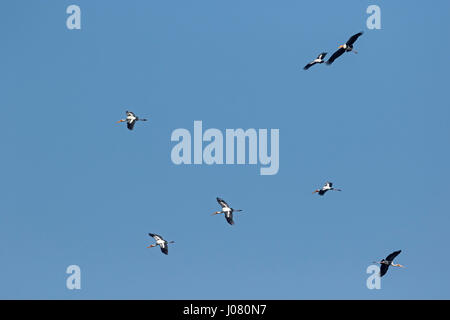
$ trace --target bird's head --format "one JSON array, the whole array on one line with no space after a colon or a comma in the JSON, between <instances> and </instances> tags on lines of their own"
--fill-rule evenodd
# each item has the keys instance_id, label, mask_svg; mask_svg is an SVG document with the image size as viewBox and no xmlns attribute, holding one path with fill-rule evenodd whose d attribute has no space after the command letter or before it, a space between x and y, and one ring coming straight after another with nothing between
<instances>
[{"instance_id":1,"label":"bird's head","mask_svg":"<svg viewBox=\"0 0 450 320\"><path fill-rule=\"evenodd\" d=\"M312 193L314 194L319 192L321 190L317 189Z\"/></svg>"}]
</instances>

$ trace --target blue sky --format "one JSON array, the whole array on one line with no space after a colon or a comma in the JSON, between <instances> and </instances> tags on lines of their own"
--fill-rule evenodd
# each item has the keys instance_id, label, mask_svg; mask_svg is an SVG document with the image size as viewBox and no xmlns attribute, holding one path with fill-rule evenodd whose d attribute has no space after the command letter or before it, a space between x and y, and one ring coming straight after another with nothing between
<instances>
[{"instance_id":1,"label":"blue sky","mask_svg":"<svg viewBox=\"0 0 450 320\"><path fill-rule=\"evenodd\" d=\"M2 1L0 15L2 33L0 105L3 111L0 191L3 199L0 217L0 299L449 299L448 247L450 218L448 204L450 113L448 101L450 3L446 1L323 1L319 8L316 1L142 1ZM180 127L193 131L194 120L202 120L204 129L264 128L280 130L280 168L277 175L261 176L257 165L174 165L170 159L172 131ZM390 270L382 280L382 290L368 290L366 268L373 262L400 248L402 252L395 260L408 268ZM358 54L346 53L331 66L319 65L305 71L301 68L321 51L333 52L354 33L366 32L355 44ZM217 195L245 212L235 218L236 224L230 227L222 216L209 216L218 209ZM154 241L147 236L150 231L175 241L166 257L157 249L145 248ZM73 3L81 6L81 30L66 29L66 8ZM67 290L65 268L74 264L81 267L81 290ZM368 30L366 8L373 3L380 6L382 30ZM116 123L128 109L150 121L137 124L133 132ZM344 190L321 197L310 193L328 180Z\"/></svg>"}]
</instances>

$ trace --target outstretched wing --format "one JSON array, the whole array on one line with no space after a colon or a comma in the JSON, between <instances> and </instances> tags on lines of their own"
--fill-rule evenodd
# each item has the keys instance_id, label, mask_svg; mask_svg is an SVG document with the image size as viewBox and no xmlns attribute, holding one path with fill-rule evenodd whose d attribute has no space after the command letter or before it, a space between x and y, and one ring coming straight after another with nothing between
<instances>
[{"instance_id":1,"label":"outstretched wing","mask_svg":"<svg viewBox=\"0 0 450 320\"><path fill-rule=\"evenodd\" d=\"M218 197L216 199L218 202L222 207L222 208L229 207L227 203L222 199Z\"/></svg>"},{"instance_id":2,"label":"outstretched wing","mask_svg":"<svg viewBox=\"0 0 450 320\"><path fill-rule=\"evenodd\" d=\"M384 276L387 272L389 267L389 265L385 264L381 264L380 271L380 277Z\"/></svg>"},{"instance_id":3,"label":"outstretched wing","mask_svg":"<svg viewBox=\"0 0 450 320\"><path fill-rule=\"evenodd\" d=\"M149 236L153 237L155 240L155 241L162 240L163 240L162 236L156 234L150 233L149 232Z\"/></svg>"},{"instance_id":4,"label":"outstretched wing","mask_svg":"<svg viewBox=\"0 0 450 320\"><path fill-rule=\"evenodd\" d=\"M327 54L327 52L322 52L322 53L318 55L317 59L318 59L322 60Z\"/></svg>"},{"instance_id":5,"label":"outstretched wing","mask_svg":"<svg viewBox=\"0 0 450 320\"><path fill-rule=\"evenodd\" d=\"M127 123L127 127L129 130L133 130L134 126L136 122L136 120L132 119L134 120L132 120L128 122Z\"/></svg>"},{"instance_id":6,"label":"outstretched wing","mask_svg":"<svg viewBox=\"0 0 450 320\"><path fill-rule=\"evenodd\" d=\"M302 69L306 70L310 69L309 68L315 64L317 63L315 62L311 62L309 63Z\"/></svg>"},{"instance_id":7,"label":"outstretched wing","mask_svg":"<svg viewBox=\"0 0 450 320\"><path fill-rule=\"evenodd\" d=\"M335 52L334 52L332 56L331 56L327 62L328 65L332 64L333 62L345 52L345 49L341 48L340 48Z\"/></svg>"},{"instance_id":8,"label":"outstretched wing","mask_svg":"<svg viewBox=\"0 0 450 320\"><path fill-rule=\"evenodd\" d=\"M394 260L397 255L401 253L401 250L397 250L399 251L396 251L388 255L385 260L389 261L390 262Z\"/></svg>"},{"instance_id":9,"label":"outstretched wing","mask_svg":"<svg viewBox=\"0 0 450 320\"><path fill-rule=\"evenodd\" d=\"M360 32L356 34L349 38L349 40L345 43L348 45L353 45L353 44L358 38L360 36L364 33L362 32Z\"/></svg>"},{"instance_id":10,"label":"outstretched wing","mask_svg":"<svg viewBox=\"0 0 450 320\"><path fill-rule=\"evenodd\" d=\"M326 182L325 187L327 187L331 188L333 185L333 183L331 182Z\"/></svg>"},{"instance_id":11,"label":"outstretched wing","mask_svg":"<svg viewBox=\"0 0 450 320\"><path fill-rule=\"evenodd\" d=\"M226 215L225 216L225 217L227 221L230 225L234 225L233 216L233 215L234 214L230 213Z\"/></svg>"},{"instance_id":12,"label":"outstretched wing","mask_svg":"<svg viewBox=\"0 0 450 320\"><path fill-rule=\"evenodd\" d=\"M168 245L166 241L165 240L164 244L161 244L160 246L161 252L167 255L168 255Z\"/></svg>"}]
</instances>

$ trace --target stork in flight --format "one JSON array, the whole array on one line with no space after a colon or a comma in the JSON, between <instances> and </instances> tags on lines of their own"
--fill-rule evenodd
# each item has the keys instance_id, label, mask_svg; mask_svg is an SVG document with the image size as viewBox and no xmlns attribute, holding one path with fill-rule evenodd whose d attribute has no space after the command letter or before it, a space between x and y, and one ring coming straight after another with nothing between
<instances>
[{"instance_id":1,"label":"stork in flight","mask_svg":"<svg viewBox=\"0 0 450 320\"><path fill-rule=\"evenodd\" d=\"M168 255L168 244L171 243L175 243L175 241L169 241L169 242L165 240L159 235L151 233L149 233L149 236L153 237L156 242L156 244L152 244L146 248L150 248L155 247L159 245L162 252L163 253L167 255Z\"/></svg>"},{"instance_id":2,"label":"stork in flight","mask_svg":"<svg viewBox=\"0 0 450 320\"><path fill-rule=\"evenodd\" d=\"M323 52L319 54L316 59L308 63L308 64L302 69L307 70L312 66L316 64L320 64L326 62L322 59L326 56L327 52Z\"/></svg>"},{"instance_id":3,"label":"stork in flight","mask_svg":"<svg viewBox=\"0 0 450 320\"><path fill-rule=\"evenodd\" d=\"M213 215L224 213L225 217L227 221L230 225L234 225L233 216L233 212L240 212L243 210L237 210L230 207L229 206L224 200L218 197L216 199L219 204L221 205L222 209L221 211L217 211L212 214Z\"/></svg>"},{"instance_id":4,"label":"stork in flight","mask_svg":"<svg viewBox=\"0 0 450 320\"><path fill-rule=\"evenodd\" d=\"M321 196L323 196L327 191L332 190L337 191L341 191L341 189L338 189L333 187L332 188L333 184L332 182L326 182L326 184L320 189L315 190L312 194L317 193Z\"/></svg>"},{"instance_id":5,"label":"stork in flight","mask_svg":"<svg viewBox=\"0 0 450 320\"><path fill-rule=\"evenodd\" d=\"M329 59L327 62L328 65L330 65L339 57L345 52L349 52L352 51L357 54L357 50L353 50L353 45L356 40L364 33L360 32L350 37L348 41L344 44L338 47L340 48L335 52L333 54Z\"/></svg>"},{"instance_id":6,"label":"stork in flight","mask_svg":"<svg viewBox=\"0 0 450 320\"><path fill-rule=\"evenodd\" d=\"M387 273L389 266L397 267L401 267L404 268L404 266L399 264L394 264L393 261L397 255L398 255L401 253L401 249L390 254L384 259L378 262L373 262L381 265L380 268L380 277L384 276Z\"/></svg>"},{"instance_id":7,"label":"stork in flight","mask_svg":"<svg viewBox=\"0 0 450 320\"><path fill-rule=\"evenodd\" d=\"M126 111L126 115L127 115L126 119L122 119L116 122L118 123L127 122L127 127L129 130L133 130L134 126L137 121L147 121L147 119L140 118L136 116L133 112L129 111Z\"/></svg>"}]
</instances>

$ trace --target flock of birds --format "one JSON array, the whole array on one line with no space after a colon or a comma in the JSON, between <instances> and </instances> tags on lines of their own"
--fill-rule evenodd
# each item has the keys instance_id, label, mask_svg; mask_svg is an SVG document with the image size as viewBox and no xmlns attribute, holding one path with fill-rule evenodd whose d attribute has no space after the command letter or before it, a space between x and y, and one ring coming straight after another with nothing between
<instances>
[{"instance_id":1,"label":"flock of birds","mask_svg":"<svg viewBox=\"0 0 450 320\"><path fill-rule=\"evenodd\" d=\"M339 47L337 51L333 53L333 54L326 63L330 65L339 57L344 53L352 51L358 53L353 49L353 45L358 38L364 33L360 32L349 38L347 42ZM235 209L229 206L226 201L218 197L216 199L222 209L221 211L216 211L211 215L221 214L223 213L228 224L234 225L233 214L235 212L241 212L241 209ZM385 259L372 263L380 264L380 277L384 276L387 273L389 266L405 268L404 266L399 264L394 264L395 257L401 253L401 249L390 254ZM150 233L149 234L156 242L146 248L151 248L159 246L162 253L168 255L168 247L169 243L175 243L175 241L168 241L158 234ZM117 123L126 122L128 130L133 130L136 122L139 121L148 121L144 118L140 118L130 111L126 111L126 118L118 121ZM329 191L341 191L341 189L334 188L332 182L326 182L324 186L320 189L316 189L313 194L318 193L318 195L323 196ZM319 64L326 62L323 60L327 53L322 51L317 58L306 65L303 69L308 70L312 65Z\"/></svg>"},{"instance_id":2,"label":"flock of birds","mask_svg":"<svg viewBox=\"0 0 450 320\"><path fill-rule=\"evenodd\" d=\"M339 46L338 50L333 53L333 54L326 63L327 65L331 65L335 60L343 54L343 53L353 51L351 52L357 53L357 51L353 49L353 45L356 41L363 33L364 32L360 32L350 37L346 43L340 46ZM304 68L304 70L307 70L312 66L316 64L321 64L325 62L324 58L327 54L327 52L321 52L316 59L307 64Z\"/></svg>"}]
</instances>

